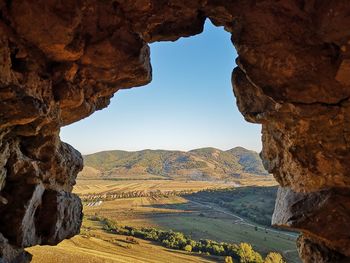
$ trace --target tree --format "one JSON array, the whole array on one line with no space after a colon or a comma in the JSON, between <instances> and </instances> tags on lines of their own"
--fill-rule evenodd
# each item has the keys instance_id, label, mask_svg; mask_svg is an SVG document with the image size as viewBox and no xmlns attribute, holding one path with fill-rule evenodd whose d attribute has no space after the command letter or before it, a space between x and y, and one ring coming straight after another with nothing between
<instances>
[{"instance_id":1,"label":"tree","mask_svg":"<svg viewBox=\"0 0 350 263\"><path fill-rule=\"evenodd\" d=\"M225 263L233 263L233 260L231 256L226 256L225 259Z\"/></svg>"},{"instance_id":2,"label":"tree","mask_svg":"<svg viewBox=\"0 0 350 263\"><path fill-rule=\"evenodd\" d=\"M241 263L263 263L263 260L260 254L254 251L251 245L247 243L240 243L237 253L239 255Z\"/></svg>"},{"instance_id":3,"label":"tree","mask_svg":"<svg viewBox=\"0 0 350 263\"><path fill-rule=\"evenodd\" d=\"M211 251L213 255L220 255L225 252L225 249L220 245L214 244L213 246L212 244Z\"/></svg>"},{"instance_id":4,"label":"tree","mask_svg":"<svg viewBox=\"0 0 350 263\"><path fill-rule=\"evenodd\" d=\"M187 240L187 244L192 246L193 249L196 245L197 243L195 240L189 239Z\"/></svg>"},{"instance_id":5,"label":"tree","mask_svg":"<svg viewBox=\"0 0 350 263\"><path fill-rule=\"evenodd\" d=\"M185 251L190 252L192 251L192 246L190 245L186 245L184 248Z\"/></svg>"},{"instance_id":6,"label":"tree","mask_svg":"<svg viewBox=\"0 0 350 263\"><path fill-rule=\"evenodd\" d=\"M163 246L170 248L170 242L167 240L163 240L162 242Z\"/></svg>"},{"instance_id":7,"label":"tree","mask_svg":"<svg viewBox=\"0 0 350 263\"><path fill-rule=\"evenodd\" d=\"M285 263L285 262L280 254L275 252L270 252L266 257L264 261L264 263Z\"/></svg>"},{"instance_id":8,"label":"tree","mask_svg":"<svg viewBox=\"0 0 350 263\"><path fill-rule=\"evenodd\" d=\"M257 263L263 263L263 261L264 261L262 257L259 253L254 251L254 261L252 262Z\"/></svg>"}]
</instances>

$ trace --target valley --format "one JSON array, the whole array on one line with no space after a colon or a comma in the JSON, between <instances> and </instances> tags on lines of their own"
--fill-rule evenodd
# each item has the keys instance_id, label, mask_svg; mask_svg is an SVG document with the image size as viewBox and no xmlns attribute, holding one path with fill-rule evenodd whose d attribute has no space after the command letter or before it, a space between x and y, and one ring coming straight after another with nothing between
<instances>
[{"instance_id":1,"label":"valley","mask_svg":"<svg viewBox=\"0 0 350 263\"><path fill-rule=\"evenodd\" d=\"M82 262L131 262L126 259L127 255L133 254L133 262L163 262L162 257L169 257L168 253L174 253L169 262L223 262L224 257L205 256L194 253L188 253L165 248L152 242L140 240L139 244L128 246L123 243L125 236L106 233L98 223L90 218L97 216L115 221L118 225L139 228L148 227L158 229L180 231L195 240L206 239L239 244L243 242L252 244L253 248L264 256L273 251L280 253L285 258L286 262L297 263L299 261L295 245L297 234L281 231L255 222L247 217L234 212L228 207L218 201L225 199L230 202L227 196L234 196L236 203L246 202L245 211L255 211L255 207L251 207L247 197L243 192L247 193L250 200L257 200L266 199L266 206L274 197L267 199L262 192L249 185L254 185L259 189L268 189L277 185L272 178L256 176L250 180L246 178L235 182L215 181L140 180L78 180L77 185L74 190L83 199L84 209L84 220L80 235L70 240L64 241L58 246L45 248L45 256L41 247L30 248L30 252L34 254L33 262L42 263L47 256L55 257L56 253L64 253L65 257L76 258ZM145 257L145 251L154 250L153 256L147 256L148 261L138 261ZM261 207L261 211L270 210L266 207ZM117 194L125 193L123 195L113 198ZM238 190L239 194L234 194L234 189ZM115 195L108 195L111 191ZM102 199L106 196L110 198ZM86 261L87 257L91 261Z\"/></svg>"},{"instance_id":2,"label":"valley","mask_svg":"<svg viewBox=\"0 0 350 263\"><path fill-rule=\"evenodd\" d=\"M271 252L277 252L289 263L299 263L295 242L297 234L270 227L270 222L276 196L277 184L273 177L263 170L261 161L256 153L238 147L228 151L222 151L212 148L204 148L187 152L155 151L128 152L114 151L98 153L84 157L86 166L79 175L73 191L82 199L84 207L84 218L80 235L63 242L56 247L35 247L27 250L34 255L33 262L42 263L48 256L54 258L59 254L64 254L63 262L70 262L73 258L78 262L224 262L224 254L217 254L190 252L175 250L171 246L166 248L153 240L144 240L134 237L136 241L131 243L126 238L133 233L144 229L153 229L157 231L173 231L178 232L196 242L203 240L211 240L219 244L251 244L253 249L264 258ZM112 222L120 231L109 228L107 232L105 222Z\"/></svg>"},{"instance_id":3,"label":"valley","mask_svg":"<svg viewBox=\"0 0 350 263\"><path fill-rule=\"evenodd\" d=\"M182 232L197 240L202 239L208 239L225 242L239 243L244 242L252 244L255 249L264 255L271 251L276 251L285 256L289 260L286 262L299 262L295 244L297 234L282 231L269 227L265 225L256 223L248 218L232 212L228 209L220 206L216 202L211 202L206 198L202 197L206 191L211 194L216 191L226 191L221 183L216 184L212 182L201 182L203 187L210 190L199 191L193 194L187 194L183 196L172 195L168 196L161 195L155 196L120 198L114 200L104 201L101 205L84 207L84 213L87 217L96 215L116 221L118 225L135 227L139 228L146 227L151 227ZM255 199L259 201L263 196L260 190L254 195L248 186L247 189L239 188L247 192L251 200ZM173 189L184 190L185 182L172 182L173 188L168 187L168 189ZM146 189L150 181L133 181L132 189L139 189L135 186L142 187L145 182ZM255 210L247 205L246 211ZM269 199L274 200L274 195ZM240 202L239 197L235 202ZM126 187L123 191L129 191ZM261 184L267 183L263 181ZM269 200L265 202L268 204Z\"/></svg>"}]
</instances>

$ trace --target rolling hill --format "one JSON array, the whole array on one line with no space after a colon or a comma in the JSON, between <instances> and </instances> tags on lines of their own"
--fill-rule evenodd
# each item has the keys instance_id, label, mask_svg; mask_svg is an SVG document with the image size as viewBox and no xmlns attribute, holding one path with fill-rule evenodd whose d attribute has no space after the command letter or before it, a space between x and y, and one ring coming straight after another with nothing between
<instances>
[{"instance_id":1,"label":"rolling hill","mask_svg":"<svg viewBox=\"0 0 350 263\"><path fill-rule=\"evenodd\" d=\"M177 263L188 262L194 263L207 262L218 262L218 257L201 255L194 253L188 253L183 251L168 249L152 242L139 239L135 239L138 244L131 244L126 240L125 236L108 234L97 230L92 230L91 236L83 235L78 235L69 240L65 240L56 246L37 246L26 249L33 255L32 263L45 263L49 262L62 263L70 262L81 263L144 263L167 262Z\"/></svg>"},{"instance_id":2,"label":"rolling hill","mask_svg":"<svg viewBox=\"0 0 350 263\"><path fill-rule=\"evenodd\" d=\"M245 174L263 175L268 175L262 164L259 154L241 147L236 147L226 151L213 148L205 148L197 149L186 152L178 151L156 150L146 150L131 152L117 150L100 152L84 156L85 168L79 175L80 179L97 177L106 179L118 177L133 178L147 178L180 179L203 180L209 180L237 178Z\"/></svg>"}]
</instances>

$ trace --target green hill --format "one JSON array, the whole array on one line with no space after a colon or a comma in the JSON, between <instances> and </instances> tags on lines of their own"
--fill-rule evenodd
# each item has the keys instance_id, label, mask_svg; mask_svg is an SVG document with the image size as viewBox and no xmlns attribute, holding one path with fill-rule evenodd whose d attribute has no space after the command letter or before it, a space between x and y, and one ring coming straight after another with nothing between
<instances>
[{"instance_id":1,"label":"green hill","mask_svg":"<svg viewBox=\"0 0 350 263\"><path fill-rule=\"evenodd\" d=\"M84 156L85 167L79 178L97 177L112 177L125 176L131 178L144 175L166 178L184 178L194 180L208 180L236 178L244 174L267 175L267 173L263 166L259 154L241 147L237 147L226 151L222 151L214 148L205 148L197 149L186 152L178 151L156 150L145 150L133 152L121 151L117 150L100 152Z\"/></svg>"}]
</instances>

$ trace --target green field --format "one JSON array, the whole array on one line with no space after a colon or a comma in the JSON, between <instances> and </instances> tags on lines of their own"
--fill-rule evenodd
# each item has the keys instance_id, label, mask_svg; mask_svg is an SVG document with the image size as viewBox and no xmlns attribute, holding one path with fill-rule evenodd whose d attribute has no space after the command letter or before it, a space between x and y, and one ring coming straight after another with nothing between
<instances>
[{"instance_id":1,"label":"green field","mask_svg":"<svg viewBox=\"0 0 350 263\"><path fill-rule=\"evenodd\" d=\"M109 234L102 230L101 226L91 221L84 220L84 226L82 229L82 234L71 239L62 242L56 246L38 246L27 249L33 256L32 263L46 263L48 262L63 263L73 262L78 263L142 263L167 262L180 263L186 262L197 263L222 262L218 257L202 255L176 250L168 249L148 241L137 239L131 244L124 235ZM85 230L89 227L89 231Z\"/></svg>"},{"instance_id":2,"label":"green field","mask_svg":"<svg viewBox=\"0 0 350 263\"><path fill-rule=\"evenodd\" d=\"M248 243L263 256L270 252L278 252L285 258L286 262L296 263L300 262L295 245L297 234L277 230L258 223L253 220L256 215L271 213L271 202L274 198L272 188L264 188L260 190L242 187L235 189L221 189L226 186L225 182L145 180L112 181L108 180L79 180L75 192L81 195L88 196L92 195L94 201L84 201L84 213L86 217L98 216L102 218L107 218L117 222L121 226L129 226L138 228L149 227L164 230L172 230L184 233L195 240L208 239L220 242L234 243L238 244L242 242ZM56 248L51 248L57 252L61 249L67 250L69 254L84 248L84 255L93 254L100 255L91 250L101 249L95 243L105 242L106 236L112 238L109 233L104 233L96 223L85 219L82 229L82 236L74 238L70 241L65 241ZM162 262L162 252L180 253L178 258L169 257L169 262L209 262L223 262L223 257L210 258L194 253L189 255L184 252L175 252L153 243L146 243L153 247L154 251L162 249L154 253L151 261L133 261L131 262ZM182 196L175 195L169 196L157 195L141 196L151 192L160 191L158 192L189 190L195 190L193 194ZM117 242L116 246L113 250L114 258L112 262L125 262L125 247ZM107 199L102 198L110 193L138 193L139 197ZM257 179L252 181L246 181L245 185L273 185L273 181ZM138 260L142 258L142 250L132 251L139 248L138 245L130 248L127 254L138 255ZM36 255L40 254L41 248L36 247L32 252ZM243 210L233 210L234 207L242 208L242 204L244 204ZM242 211L248 213L248 217L242 216ZM188 259L181 258L185 256L192 256ZM88 261L91 262L110 262L106 261ZM41 263L38 257L35 262ZM118 239L126 238L118 235Z\"/></svg>"},{"instance_id":3,"label":"green field","mask_svg":"<svg viewBox=\"0 0 350 263\"><path fill-rule=\"evenodd\" d=\"M186 198L194 201L207 202L213 203L227 209L233 213L260 224L267 226L271 226L271 217L273 213L277 194L277 186L265 187L245 187L222 189L209 189L187 195Z\"/></svg>"},{"instance_id":4,"label":"green field","mask_svg":"<svg viewBox=\"0 0 350 263\"><path fill-rule=\"evenodd\" d=\"M215 203L208 203L208 199L205 198L201 199L204 193L200 192L193 196L187 197L178 196L164 197L142 197L118 199L104 202L100 206L94 207L85 207L83 212L87 215L97 215L115 220L121 225L127 225L135 227L153 227L166 230L170 229L182 232L197 240L202 239L209 239L226 242L235 243L246 242L252 244L254 248L264 256L271 251L275 251L281 253L287 260L287 262L300 262L295 246L296 234L284 232L268 228L265 231L265 226L257 224L248 219L235 216L229 208L221 207ZM239 205L245 199L249 205L248 198L251 200L260 200L266 193L266 191L254 191L248 190L248 197L241 193L235 197ZM171 185L176 187L185 186L184 182L178 182ZM269 201L264 202L255 202L258 204L264 203L271 207ZM232 190L212 190L226 193ZM247 204L247 211L251 209ZM218 199L211 198L212 202ZM133 189L138 188L133 184ZM256 196L251 194L255 192Z\"/></svg>"}]
</instances>

